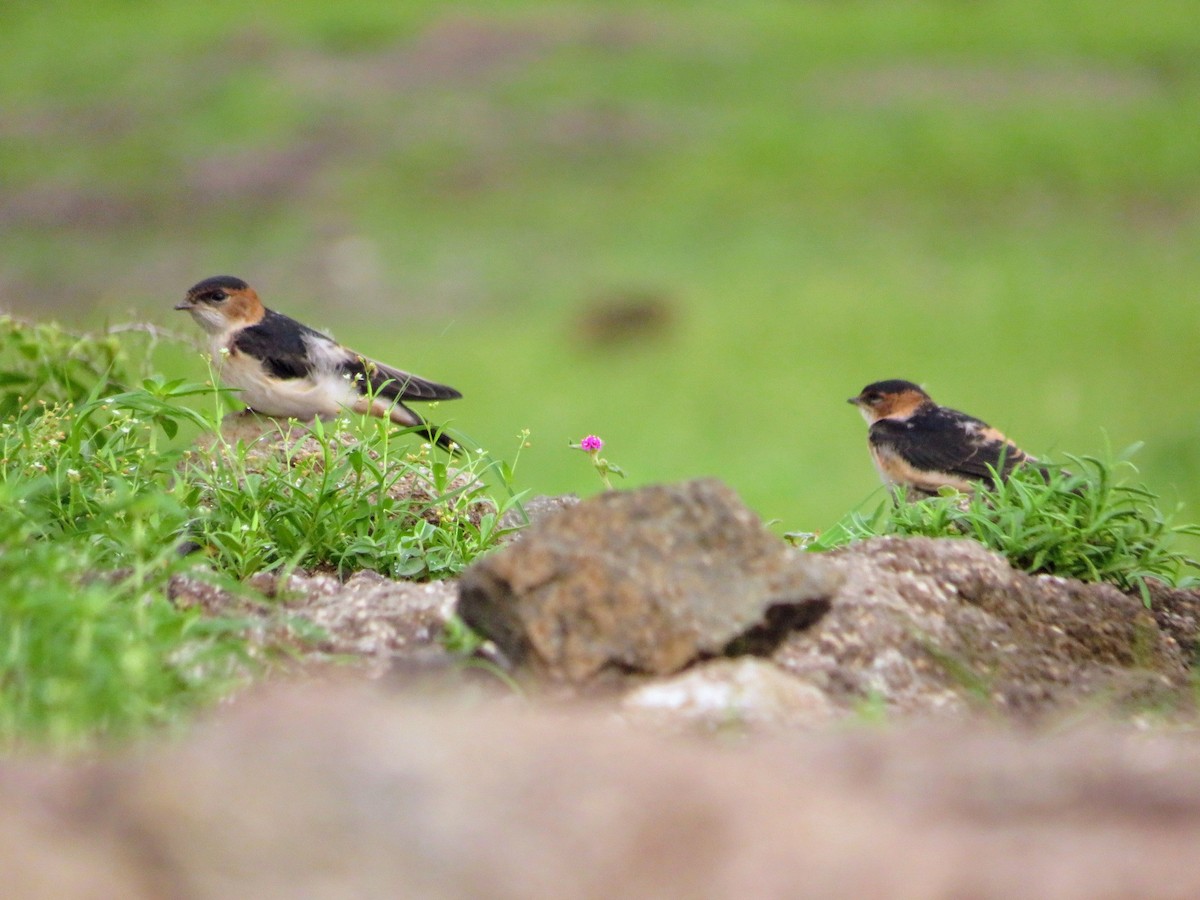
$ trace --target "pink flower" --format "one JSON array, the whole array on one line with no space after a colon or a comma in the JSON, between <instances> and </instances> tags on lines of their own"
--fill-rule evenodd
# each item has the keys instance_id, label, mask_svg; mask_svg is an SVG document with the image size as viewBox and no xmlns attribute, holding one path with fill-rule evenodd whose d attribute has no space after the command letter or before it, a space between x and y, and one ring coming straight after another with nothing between
<instances>
[{"instance_id":1,"label":"pink flower","mask_svg":"<svg viewBox=\"0 0 1200 900\"><path fill-rule=\"evenodd\" d=\"M581 440L580 445L580 449L589 452L597 452L603 448L603 442L598 436L592 435L588 435Z\"/></svg>"}]
</instances>

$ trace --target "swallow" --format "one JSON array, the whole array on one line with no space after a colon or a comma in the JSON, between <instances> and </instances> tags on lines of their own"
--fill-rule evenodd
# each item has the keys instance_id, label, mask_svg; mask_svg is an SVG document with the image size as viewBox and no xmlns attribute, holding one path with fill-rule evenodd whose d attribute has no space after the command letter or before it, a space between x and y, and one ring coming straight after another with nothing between
<instances>
[{"instance_id":1,"label":"swallow","mask_svg":"<svg viewBox=\"0 0 1200 900\"><path fill-rule=\"evenodd\" d=\"M943 486L970 493L980 483L996 487L996 473L1004 480L1020 464L1036 461L999 431L978 419L956 410L940 406L918 385L905 380L886 380L870 384L848 401L859 409L869 425L868 441L873 461L884 483L904 489L907 494L921 497L937 495Z\"/></svg>"},{"instance_id":2,"label":"swallow","mask_svg":"<svg viewBox=\"0 0 1200 900\"><path fill-rule=\"evenodd\" d=\"M306 420L334 417L343 410L369 414L415 428L442 447L454 453L458 445L406 406L403 401L434 401L461 398L457 390L377 362L337 343L334 339L287 316L265 307L254 289L236 276L215 276L196 283L174 309L188 312L209 337L210 353L223 383L241 391L241 397L251 410L268 416Z\"/></svg>"}]
</instances>

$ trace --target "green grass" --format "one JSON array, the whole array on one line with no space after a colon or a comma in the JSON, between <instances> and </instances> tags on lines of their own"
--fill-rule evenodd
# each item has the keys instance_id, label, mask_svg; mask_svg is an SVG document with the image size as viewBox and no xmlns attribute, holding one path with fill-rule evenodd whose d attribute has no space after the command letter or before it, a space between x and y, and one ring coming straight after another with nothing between
<instances>
[{"instance_id":1,"label":"green grass","mask_svg":"<svg viewBox=\"0 0 1200 900\"><path fill-rule=\"evenodd\" d=\"M500 517L517 503L510 465L478 452L448 464L412 435L380 423L345 420L248 442L229 443L215 434L230 401L210 385L166 380L147 374L151 333L73 335L56 326L0 319L0 406L10 413L0 429L0 745L43 742L61 746L136 735L148 727L171 724L236 687L270 663L271 648L250 650L248 624L216 619L171 604L166 593L171 575L186 573L238 592L249 574L297 566L348 573L366 567L394 577L437 578L455 574L500 538ZM188 449L196 430L209 433L207 449Z\"/></svg>"},{"instance_id":2,"label":"green grass","mask_svg":"<svg viewBox=\"0 0 1200 900\"><path fill-rule=\"evenodd\" d=\"M569 443L595 432L627 474L622 487L708 475L724 478L780 530L826 530L877 489L861 422L842 401L873 380L897 376L922 382L938 401L984 418L1041 458L1102 456L1105 447L1144 441L1139 477L1186 521L1200 520L1200 407L1189 400L1198 362L1200 253L1200 20L1188 0L1128 4L1010 0L828 3L803 0L489 4L364 1L244 5L16 0L0 9L0 225L4 232L0 306L96 328L104 321L149 320L185 333L193 326L169 308L199 278L224 272L249 279L271 304L373 356L461 389L465 399L437 407L435 419L498 455L530 431L521 480L541 494L600 489ZM608 345L581 339L580 318L631 292L657 297L671 315L659 329ZM158 385L200 383L207 373L201 354L145 344ZM289 531L274 542L269 564L288 565L303 544L322 545L309 512L282 495ZM250 567L253 548L212 518L206 546ZM136 513L151 536L174 514L159 509ZM66 511L80 504L56 467ZM129 502L159 493L133 483ZM103 539L98 552L119 556L119 541ZM1179 546L1195 555L1200 541L1184 534Z\"/></svg>"},{"instance_id":3,"label":"green grass","mask_svg":"<svg viewBox=\"0 0 1200 900\"><path fill-rule=\"evenodd\" d=\"M188 526L189 539L210 551L219 569L240 578L284 567L333 570L344 575L366 567L392 578L432 579L456 576L477 556L494 546L503 532L499 520L517 501L509 485L512 471L505 463L478 453L448 462L412 435L379 420L357 421L355 433L346 432L344 421L266 436L251 445L219 443L209 451L188 453L182 479L188 508L198 513ZM504 486L499 504L490 495L497 481Z\"/></svg>"},{"instance_id":4,"label":"green grass","mask_svg":"<svg viewBox=\"0 0 1200 900\"><path fill-rule=\"evenodd\" d=\"M565 445L589 432L602 435L634 485L708 474L728 479L765 517L795 530L828 527L874 487L861 424L840 401L874 379L899 376L923 382L938 400L989 420L1037 455L1090 454L1143 439L1142 475L1156 492L1200 512L1200 413L1179 397L1197 372L1200 188L1200 24L1185 0L1155 0L1134 10L1111 3L1036 4L1027 0L829 4L756 0L743 4L394 4L364 0L339 5L130 4L108 1L71 16L72 2L7 5L0 26L9 50L0 60L6 248L1 297L17 308L150 318L184 329L168 308L199 277L230 271L256 284L269 302L375 356L461 388L466 398L438 411L485 448L506 447L528 427L527 477L547 493L578 489L578 467ZM578 341L578 316L631 289L663 298L674 318L646 338L605 347ZM203 363L173 354L165 374L197 381Z\"/></svg>"},{"instance_id":5,"label":"green grass","mask_svg":"<svg viewBox=\"0 0 1200 900\"><path fill-rule=\"evenodd\" d=\"M109 569L81 543L43 540L27 520L9 507L29 498L7 488L0 490L5 512L0 513L0 702L0 747L46 743L56 746L74 746L136 735L148 727L174 724L187 713L207 705L244 681L255 668L236 623L203 618L198 611L181 611L167 600L164 587L173 562L164 555L143 559L138 567L117 573Z\"/></svg>"},{"instance_id":6,"label":"green grass","mask_svg":"<svg viewBox=\"0 0 1200 900\"><path fill-rule=\"evenodd\" d=\"M168 408L154 395L119 393L125 351L110 337L77 339L48 324L27 330L7 321L0 324L0 403L11 411L0 438L0 746L39 742L68 746L133 735L152 725L165 725L224 694L256 669L236 623L202 618L198 610L177 609L166 597L167 580L186 565L175 549L187 513L168 491L170 454L159 454L162 424L188 415ZM36 403L22 398L30 385L37 385ZM146 407L156 407L145 420L139 416Z\"/></svg>"},{"instance_id":7,"label":"green grass","mask_svg":"<svg viewBox=\"0 0 1200 900\"><path fill-rule=\"evenodd\" d=\"M168 381L145 372L154 333L73 335L56 326L0 320L0 403L11 415L0 428L0 746L36 743L63 747L137 735L149 727L175 724L261 671L270 658L247 644L248 624L205 617L168 601L167 584L172 575L187 572L236 591L250 574L299 566L347 574L365 567L396 578L451 577L499 541L502 516L519 502L512 488L513 466L476 450L448 463L417 436L378 420L346 420L287 429L274 425L252 441L215 434L231 400L209 384ZM816 542L818 550L877 534L974 537L1028 571L1114 582L1123 590L1144 589L1147 577L1185 585L1195 564L1171 542L1200 528L1171 526L1159 511L1153 492L1119 478L1117 466L1075 456L1071 474L1056 468L1047 481L1032 469L971 497L945 496L913 504L887 502L871 515L852 514ZM597 450L575 457L581 478L590 464L602 479L620 470ZM448 648L470 648L472 637L455 621L444 636ZM197 428L205 443L188 447Z\"/></svg>"},{"instance_id":8,"label":"green grass","mask_svg":"<svg viewBox=\"0 0 1200 900\"><path fill-rule=\"evenodd\" d=\"M1093 458L1071 457L1071 471L1055 466L1044 473L1033 467L1018 467L1008 479L965 496L948 488L939 496L913 502L894 496L868 514L852 513L827 532L807 541L810 550L827 550L865 538L883 535L972 538L1005 556L1013 566L1029 572L1112 583L1124 591L1140 590L1147 605L1151 602L1145 580L1154 579L1172 586L1194 586L1200 582L1200 565L1179 548L1180 537L1200 535L1200 525L1173 525L1160 509L1157 496L1142 484L1128 482L1135 469L1126 458L1114 463Z\"/></svg>"}]
</instances>

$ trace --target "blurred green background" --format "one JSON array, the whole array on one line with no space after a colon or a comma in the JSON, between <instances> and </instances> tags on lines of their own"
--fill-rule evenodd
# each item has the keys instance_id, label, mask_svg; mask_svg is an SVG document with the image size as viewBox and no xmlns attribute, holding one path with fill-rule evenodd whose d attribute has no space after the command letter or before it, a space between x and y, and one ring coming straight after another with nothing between
<instances>
[{"instance_id":1,"label":"blurred green background","mask_svg":"<svg viewBox=\"0 0 1200 900\"><path fill-rule=\"evenodd\" d=\"M463 3L363 0L273 3L7 0L0 12L0 307L75 324L141 318L199 335L171 306L200 277L233 273L255 284L268 304L324 329L364 353L458 387L467 397L432 412L498 455L512 458L521 428L532 430L517 482L535 492L594 491L600 486L568 441L596 432L635 484L714 474L732 484L763 515L787 529L822 529L877 491L860 417L843 401L871 380L898 376L922 382L937 400L987 419L1035 454L1092 453L1146 441L1137 461L1147 482L1200 518L1200 304L1200 20L1194 0L905 2ZM170 373L203 377L201 357L170 352L162 362Z\"/></svg>"}]
</instances>

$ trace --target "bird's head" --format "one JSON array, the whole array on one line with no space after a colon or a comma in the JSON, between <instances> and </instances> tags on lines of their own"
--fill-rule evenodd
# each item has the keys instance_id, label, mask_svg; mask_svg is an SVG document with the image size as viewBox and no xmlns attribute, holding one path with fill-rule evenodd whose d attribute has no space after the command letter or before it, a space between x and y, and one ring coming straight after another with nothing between
<instances>
[{"instance_id":1,"label":"bird's head","mask_svg":"<svg viewBox=\"0 0 1200 900\"><path fill-rule=\"evenodd\" d=\"M904 380L894 379L869 384L856 396L846 401L857 406L869 425L882 418L901 419L909 417L922 406L932 402L930 396L917 384Z\"/></svg>"},{"instance_id":2,"label":"bird's head","mask_svg":"<svg viewBox=\"0 0 1200 900\"><path fill-rule=\"evenodd\" d=\"M176 310L188 311L199 325L209 334L219 334L234 329L254 324L263 318L264 308L256 292L245 282L233 276L215 276L201 281L189 289L184 300L174 306Z\"/></svg>"}]
</instances>

